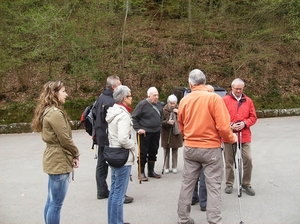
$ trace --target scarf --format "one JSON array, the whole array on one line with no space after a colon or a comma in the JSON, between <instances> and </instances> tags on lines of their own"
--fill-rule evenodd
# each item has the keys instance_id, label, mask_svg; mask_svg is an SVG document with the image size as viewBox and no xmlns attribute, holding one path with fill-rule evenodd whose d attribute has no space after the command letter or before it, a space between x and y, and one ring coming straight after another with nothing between
<instances>
[{"instance_id":1,"label":"scarf","mask_svg":"<svg viewBox=\"0 0 300 224\"><path fill-rule=\"evenodd\" d=\"M122 103L120 103L118 104L126 108L126 109L130 114L132 110L132 108L131 108L126 105Z\"/></svg>"},{"instance_id":2,"label":"scarf","mask_svg":"<svg viewBox=\"0 0 300 224\"><path fill-rule=\"evenodd\" d=\"M174 120L173 130L173 134L176 135L180 134L180 132L177 119L177 115L168 105L168 107L171 111L170 115L170 119Z\"/></svg>"}]
</instances>

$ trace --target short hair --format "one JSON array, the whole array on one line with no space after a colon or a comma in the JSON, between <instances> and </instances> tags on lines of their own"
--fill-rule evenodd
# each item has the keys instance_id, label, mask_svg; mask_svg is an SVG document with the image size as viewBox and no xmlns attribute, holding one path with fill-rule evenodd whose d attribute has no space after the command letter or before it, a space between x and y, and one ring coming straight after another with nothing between
<instances>
[{"instance_id":1,"label":"short hair","mask_svg":"<svg viewBox=\"0 0 300 224\"><path fill-rule=\"evenodd\" d=\"M242 79L238 78L237 78L233 80L231 84L231 88L232 87L237 84L242 84L244 88L245 84L244 81Z\"/></svg>"},{"instance_id":2,"label":"short hair","mask_svg":"<svg viewBox=\"0 0 300 224\"><path fill-rule=\"evenodd\" d=\"M199 69L196 69L192 70L189 74L188 82L192 85L195 86L203 84L206 84L206 77L204 73L200 70Z\"/></svg>"},{"instance_id":3,"label":"short hair","mask_svg":"<svg viewBox=\"0 0 300 224\"><path fill-rule=\"evenodd\" d=\"M154 92L158 92L158 91L156 87L150 87L147 91L147 96L151 96L149 95Z\"/></svg>"},{"instance_id":4,"label":"short hair","mask_svg":"<svg viewBox=\"0 0 300 224\"><path fill-rule=\"evenodd\" d=\"M214 87L211 85L207 84L206 86L209 92L214 92Z\"/></svg>"},{"instance_id":5,"label":"short hair","mask_svg":"<svg viewBox=\"0 0 300 224\"><path fill-rule=\"evenodd\" d=\"M120 85L114 90L113 95L113 96L115 103L121 103L125 97L129 95L131 91L128 86L122 85Z\"/></svg>"},{"instance_id":6,"label":"short hair","mask_svg":"<svg viewBox=\"0 0 300 224\"><path fill-rule=\"evenodd\" d=\"M120 79L118 76L114 75L113 76L109 76L107 79L106 86L107 89L112 89L113 86L117 86L117 82L121 80Z\"/></svg>"},{"instance_id":7,"label":"short hair","mask_svg":"<svg viewBox=\"0 0 300 224\"><path fill-rule=\"evenodd\" d=\"M176 103L177 103L178 99L177 98L174 94L170 95L169 95L167 99L167 102Z\"/></svg>"}]
</instances>

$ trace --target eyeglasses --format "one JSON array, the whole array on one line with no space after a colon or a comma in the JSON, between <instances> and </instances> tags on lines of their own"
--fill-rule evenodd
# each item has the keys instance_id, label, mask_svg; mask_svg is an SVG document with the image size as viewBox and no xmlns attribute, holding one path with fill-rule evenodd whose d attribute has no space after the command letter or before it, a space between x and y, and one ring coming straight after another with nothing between
<instances>
[{"instance_id":1,"label":"eyeglasses","mask_svg":"<svg viewBox=\"0 0 300 224\"><path fill-rule=\"evenodd\" d=\"M132 97L132 95L128 95L125 97L129 98L127 97Z\"/></svg>"},{"instance_id":2,"label":"eyeglasses","mask_svg":"<svg viewBox=\"0 0 300 224\"><path fill-rule=\"evenodd\" d=\"M242 91L244 89L242 88L231 88L237 91Z\"/></svg>"}]
</instances>

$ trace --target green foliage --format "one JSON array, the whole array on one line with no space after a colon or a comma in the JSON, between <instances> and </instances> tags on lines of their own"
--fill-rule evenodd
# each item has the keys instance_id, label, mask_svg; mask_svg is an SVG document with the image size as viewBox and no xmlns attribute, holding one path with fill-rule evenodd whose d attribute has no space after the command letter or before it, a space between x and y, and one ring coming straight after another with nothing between
<instances>
[{"instance_id":1,"label":"green foliage","mask_svg":"<svg viewBox=\"0 0 300 224\"><path fill-rule=\"evenodd\" d=\"M5 108L0 108L0 113L1 121L0 119L1 124L20 123L30 123L33 117L33 115L36 105L36 101L28 101L30 102L18 103L13 102L7 103L7 104ZM95 98L94 97L87 100L80 99L76 100L68 101L65 103L64 108L67 112L71 119L75 120L79 120L82 113L86 107L87 106L92 104L95 100Z\"/></svg>"},{"instance_id":2,"label":"green foliage","mask_svg":"<svg viewBox=\"0 0 300 224\"><path fill-rule=\"evenodd\" d=\"M0 6L1 27L0 32L0 99L8 104L0 112L1 122L30 121L34 104L33 100L37 94L30 95L28 103L15 103L10 100L9 91L2 91L8 76L15 75L14 81L19 84L13 90L14 94L22 93L26 95L28 91L34 89L38 92L44 81L56 78L64 79L72 89L72 100L66 102L65 107L72 119L78 119L86 105L91 104L105 83L106 77L110 75L118 75L130 85L135 93L134 104L144 97L145 91L149 86L156 85L159 90L161 100L165 100L173 86L187 86L187 72L194 67L201 67L208 75L209 83L227 87L234 77L241 77L249 82L254 83L248 91L260 108L287 107L299 106L299 91L295 90L292 95L286 94L288 85L299 85L299 74L290 67L299 65L300 15L300 0L202 0L192 1L192 21L187 21L188 0L130 0L130 11L125 30L123 31L125 0L71 0L67 1L55 0L2 0ZM43 78L33 83L30 78L39 73ZM121 39L124 33L124 49L121 49ZM278 66L284 74L275 72ZM154 29L161 18L159 29ZM189 24L195 33L189 33ZM123 60L122 50L124 50L124 65Z\"/></svg>"},{"instance_id":3,"label":"green foliage","mask_svg":"<svg viewBox=\"0 0 300 224\"><path fill-rule=\"evenodd\" d=\"M19 123L27 123L31 122L33 115L34 110L36 106L36 102L34 101L29 101L31 102L17 103L11 102L7 104L5 108L0 108L0 115L1 119L0 121L2 124Z\"/></svg>"},{"instance_id":4,"label":"green foliage","mask_svg":"<svg viewBox=\"0 0 300 224\"><path fill-rule=\"evenodd\" d=\"M64 108L67 112L69 116L70 116L72 120L79 120L81 116L82 113L86 107L87 106L93 104L96 99L94 98L90 98L92 99L86 100L80 99L76 101L68 101L64 104Z\"/></svg>"}]
</instances>

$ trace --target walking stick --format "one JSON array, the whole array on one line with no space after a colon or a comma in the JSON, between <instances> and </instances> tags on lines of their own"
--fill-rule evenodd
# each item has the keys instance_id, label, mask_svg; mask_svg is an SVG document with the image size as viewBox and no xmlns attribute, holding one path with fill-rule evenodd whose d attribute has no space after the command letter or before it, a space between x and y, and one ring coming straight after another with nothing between
<instances>
[{"instance_id":1,"label":"walking stick","mask_svg":"<svg viewBox=\"0 0 300 224\"><path fill-rule=\"evenodd\" d=\"M141 160L140 145L140 135L138 134L137 133L138 137L138 177L140 185L142 183L141 181L142 177L141 172Z\"/></svg>"},{"instance_id":2,"label":"walking stick","mask_svg":"<svg viewBox=\"0 0 300 224\"><path fill-rule=\"evenodd\" d=\"M237 191L239 204L240 220L240 224L244 224L244 221L243 223L242 219L241 203L240 199L242 195L242 183L243 171L242 152L242 133L240 132L239 131L238 136L237 147L235 151L235 147L234 143L232 146L233 148L234 162L235 168L237 180Z\"/></svg>"},{"instance_id":3,"label":"walking stick","mask_svg":"<svg viewBox=\"0 0 300 224\"><path fill-rule=\"evenodd\" d=\"M168 156L170 152L169 145L172 131L172 127L171 126L169 133L167 144L167 149L166 154L164 158L164 161L162 170L162 174L164 174L164 169L166 161L166 159Z\"/></svg>"}]
</instances>

